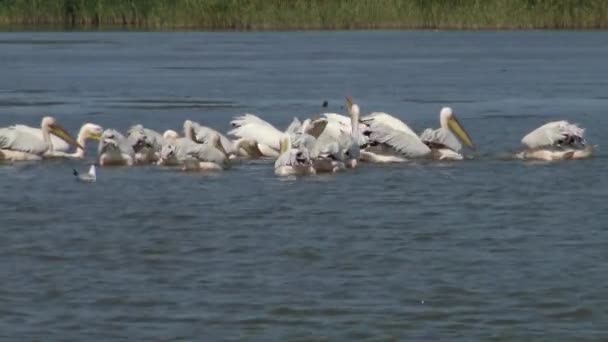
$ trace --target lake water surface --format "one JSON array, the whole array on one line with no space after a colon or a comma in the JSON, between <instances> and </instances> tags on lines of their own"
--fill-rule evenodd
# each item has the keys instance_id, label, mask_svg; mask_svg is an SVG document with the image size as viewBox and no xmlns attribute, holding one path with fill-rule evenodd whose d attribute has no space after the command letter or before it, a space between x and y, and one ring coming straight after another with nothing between
<instances>
[{"instance_id":1,"label":"lake water surface","mask_svg":"<svg viewBox=\"0 0 608 342\"><path fill-rule=\"evenodd\" d=\"M602 32L425 32L358 31L346 32L207 33L88 32L84 33L0 33L0 126L20 123L38 126L43 114L52 114L73 133L86 121L123 131L136 122L157 130L179 129L187 118L226 132L233 115L254 112L284 130L294 116L306 118L322 111L321 102L329 100L327 111L341 112L345 94L353 96L364 112L386 111L406 120L416 131L437 126L440 107L452 106L478 147L474 159L456 163L417 163L385 166L367 165L341 174L289 179L275 177L271 161L238 162L230 171L211 174L183 173L156 167L101 168L95 184L74 183L72 166L83 170L95 159L96 145L88 146L88 160L0 165L0 339L9 341L44 340L212 341L217 340L532 340L600 340L608 337L608 210L608 157L602 148L608 139L608 33ZM568 119L586 127L589 141L600 145L597 156L590 160L549 164L504 160L503 155L519 150L521 137L546 121Z\"/></svg>"}]
</instances>

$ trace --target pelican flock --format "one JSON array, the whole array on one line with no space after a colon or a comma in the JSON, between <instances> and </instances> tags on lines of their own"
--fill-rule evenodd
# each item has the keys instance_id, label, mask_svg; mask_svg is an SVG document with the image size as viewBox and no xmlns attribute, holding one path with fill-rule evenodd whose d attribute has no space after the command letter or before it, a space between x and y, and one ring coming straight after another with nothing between
<instances>
[{"instance_id":1,"label":"pelican flock","mask_svg":"<svg viewBox=\"0 0 608 342\"><path fill-rule=\"evenodd\" d=\"M139 124L132 126L123 134L114 128L105 129L93 123L84 123L74 139L53 117L46 116L41 120L40 128L21 125L0 128L0 161L12 162L23 161L36 161L51 158L84 159L87 141L98 141L98 166L128 166L150 164L200 171L219 171L229 169L234 160L267 159L275 160L274 173L280 176L294 176L336 172L357 168L360 162L375 163L399 163L419 159L457 161L469 158L477 150L472 139L452 108L444 106L439 113L439 128L428 128L418 134L398 117L384 112L373 112L362 116L359 105L346 97L346 113L324 113L302 120L296 117L284 131L250 112L234 117L230 124L233 128L225 134L191 120L186 120L181 127L182 135L171 129L161 133ZM585 129L567 121L553 121L544 124L522 138L523 150L513 155L514 159L549 161L583 159L593 156L595 146L589 145L584 135ZM87 179L95 179L95 165L88 174Z\"/></svg>"}]
</instances>

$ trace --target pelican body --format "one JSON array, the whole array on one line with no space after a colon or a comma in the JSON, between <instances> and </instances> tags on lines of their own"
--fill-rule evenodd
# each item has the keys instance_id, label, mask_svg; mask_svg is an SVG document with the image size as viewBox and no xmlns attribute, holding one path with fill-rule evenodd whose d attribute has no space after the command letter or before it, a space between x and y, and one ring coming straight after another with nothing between
<instances>
[{"instance_id":1,"label":"pelican body","mask_svg":"<svg viewBox=\"0 0 608 342\"><path fill-rule=\"evenodd\" d=\"M135 153L130 143L127 138L117 131L113 129L107 129L103 132L98 150L100 166L121 166L123 165L130 166L134 164L134 159Z\"/></svg>"},{"instance_id":2,"label":"pelican body","mask_svg":"<svg viewBox=\"0 0 608 342\"><path fill-rule=\"evenodd\" d=\"M585 129L576 124L572 124L567 121L562 120L547 123L539 127L522 138L522 143L528 148L515 156L520 159L552 161L559 160L582 159L591 157L593 153L593 147L588 145L584 135Z\"/></svg>"},{"instance_id":3,"label":"pelican body","mask_svg":"<svg viewBox=\"0 0 608 342\"><path fill-rule=\"evenodd\" d=\"M460 160L464 158L460 153L462 147L460 141L472 149L475 148L471 138L455 116L451 108L445 106L440 113L440 129L427 129L419 137L402 121L386 113L373 113L361 120L369 125L368 134L371 146L362 153L362 160L374 162L399 162L406 161L412 158L428 158L440 160Z\"/></svg>"},{"instance_id":4,"label":"pelican body","mask_svg":"<svg viewBox=\"0 0 608 342\"><path fill-rule=\"evenodd\" d=\"M300 148L292 148L290 136L286 135L282 139L280 143L281 148L279 158L275 161L274 168L275 174L280 176L303 175L311 175L316 173L316 171L306 149Z\"/></svg>"},{"instance_id":5,"label":"pelican body","mask_svg":"<svg viewBox=\"0 0 608 342\"><path fill-rule=\"evenodd\" d=\"M229 168L230 165L229 158L222 146L218 135L212 135L209 142L204 144L195 143L191 138L185 137L179 138L176 132L172 131L167 131L164 135L166 139L166 143L161 150L159 164L169 166L182 166L184 170L223 170Z\"/></svg>"},{"instance_id":6,"label":"pelican body","mask_svg":"<svg viewBox=\"0 0 608 342\"><path fill-rule=\"evenodd\" d=\"M49 116L42 118L40 133L29 126L19 125L12 126L0 129L0 160L15 161L24 161L39 160L56 156L61 156L63 152L56 152L51 138L51 134L61 139L70 145L74 146L84 151L84 147L75 140L67 131L57 124L56 119Z\"/></svg>"}]
</instances>

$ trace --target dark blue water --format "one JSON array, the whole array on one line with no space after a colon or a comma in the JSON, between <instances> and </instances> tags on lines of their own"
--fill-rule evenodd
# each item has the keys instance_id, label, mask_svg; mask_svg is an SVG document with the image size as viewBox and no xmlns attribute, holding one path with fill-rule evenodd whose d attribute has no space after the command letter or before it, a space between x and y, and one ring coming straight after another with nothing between
<instances>
[{"instance_id":1,"label":"dark blue water","mask_svg":"<svg viewBox=\"0 0 608 342\"><path fill-rule=\"evenodd\" d=\"M605 32L361 32L233 33L0 33L0 126L20 123L38 126L43 114L51 114L74 133L85 121L123 130L138 122L157 130L178 129L187 118L227 132L232 116L253 111L283 130L295 115L304 118L320 112L322 100L329 100L329 111L340 111L346 94L353 96L364 112L386 111L404 119L417 131L437 125L439 108L451 105L479 147L474 160L457 163L419 163L385 166L365 165L346 173L285 180L275 177L271 161L238 162L230 171L210 174L185 173L154 167L100 168L97 184L74 183L71 167L83 169L94 160L96 145L88 146L87 160L0 165L0 339L9 341L44 340L392 340L600 340L608 336L608 239L606 202L608 198L607 159L601 145L608 131L608 37ZM504 154L517 151L522 136L546 121L568 119L586 127L589 140L600 145L598 156L589 160L548 164L504 160Z\"/></svg>"}]
</instances>

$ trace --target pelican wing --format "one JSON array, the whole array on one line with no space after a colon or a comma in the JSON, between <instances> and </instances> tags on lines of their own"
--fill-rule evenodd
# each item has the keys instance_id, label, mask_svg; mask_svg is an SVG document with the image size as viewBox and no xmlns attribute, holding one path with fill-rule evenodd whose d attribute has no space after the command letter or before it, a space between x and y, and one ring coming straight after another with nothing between
<instances>
[{"instance_id":1,"label":"pelican wing","mask_svg":"<svg viewBox=\"0 0 608 342\"><path fill-rule=\"evenodd\" d=\"M276 129L273 125L253 114L247 113L245 113L245 115L237 117L230 122L232 126L237 127L238 127L250 124L261 125Z\"/></svg>"},{"instance_id":2,"label":"pelican wing","mask_svg":"<svg viewBox=\"0 0 608 342\"><path fill-rule=\"evenodd\" d=\"M387 145L399 153L407 157L411 157L413 158L426 156L431 152L429 147L423 143L421 139L417 136L406 133L400 130L397 130L380 123L373 123L370 127L371 133L369 137L370 141L373 142Z\"/></svg>"},{"instance_id":3,"label":"pelican wing","mask_svg":"<svg viewBox=\"0 0 608 342\"><path fill-rule=\"evenodd\" d=\"M305 128L303 133L308 134L314 138L318 138L325 130L328 124L328 120L324 119L316 119L318 120L309 121Z\"/></svg>"},{"instance_id":4,"label":"pelican wing","mask_svg":"<svg viewBox=\"0 0 608 342\"><path fill-rule=\"evenodd\" d=\"M51 144L52 143L54 151L64 152L68 152L71 148L69 144L62 139L50 133ZM43 140L42 130L39 128L23 125L17 124L19 125L14 125L15 129L31 134L37 137L41 140Z\"/></svg>"},{"instance_id":5,"label":"pelican wing","mask_svg":"<svg viewBox=\"0 0 608 342\"><path fill-rule=\"evenodd\" d=\"M165 143L163 136L158 132L154 130L147 128L143 127L142 125L138 124L138 125L131 126L127 132L129 138L132 135L144 136L147 142L148 142L158 149Z\"/></svg>"},{"instance_id":6,"label":"pelican wing","mask_svg":"<svg viewBox=\"0 0 608 342\"><path fill-rule=\"evenodd\" d=\"M285 133L290 135L292 137L301 132L302 124L298 118L296 117L294 117L292 121L285 131Z\"/></svg>"},{"instance_id":7,"label":"pelican wing","mask_svg":"<svg viewBox=\"0 0 608 342\"><path fill-rule=\"evenodd\" d=\"M33 134L26 130L22 130L14 126L10 126L12 127L0 128L0 149L6 149L10 150L30 153L39 155L44 153L49 150L50 146L42 138L42 132L40 136Z\"/></svg>"},{"instance_id":8,"label":"pelican wing","mask_svg":"<svg viewBox=\"0 0 608 342\"><path fill-rule=\"evenodd\" d=\"M254 115L250 114L246 114L245 116L239 117L230 122L235 128L228 132L228 134L241 138L255 140L257 143L266 145L275 150L280 150L280 140L283 135L283 133L270 124Z\"/></svg>"},{"instance_id":9,"label":"pelican wing","mask_svg":"<svg viewBox=\"0 0 608 342\"><path fill-rule=\"evenodd\" d=\"M374 112L362 118L360 121L368 125L381 124L395 130L403 132L412 136L418 137L416 133L406 124L401 120L389 114L382 112Z\"/></svg>"},{"instance_id":10,"label":"pelican wing","mask_svg":"<svg viewBox=\"0 0 608 342\"><path fill-rule=\"evenodd\" d=\"M335 113L323 113L322 116L323 116L329 121L336 122L345 127L345 129L349 130L350 132L351 128L351 119L348 117L344 115Z\"/></svg>"},{"instance_id":11,"label":"pelican wing","mask_svg":"<svg viewBox=\"0 0 608 342\"><path fill-rule=\"evenodd\" d=\"M427 129L420 134L420 139L428 145L435 146L446 147L456 152L458 152L462 149L462 145L454 135L448 130L441 128L433 130L434 129Z\"/></svg>"},{"instance_id":12,"label":"pelican wing","mask_svg":"<svg viewBox=\"0 0 608 342\"><path fill-rule=\"evenodd\" d=\"M208 144L199 144L187 139L177 139L176 143L177 155L178 160L183 161L181 162L191 159L206 162L212 162L222 166L226 166L228 162L226 155L215 147Z\"/></svg>"},{"instance_id":13,"label":"pelican wing","mask_svg":"<svg viewBox=\"0 0 608 342\"><path fill-rule=\"evenodd\" d=\"M572 124L566 121L555 121L544 124L527 135L522 139L522 143L531 149L563 145L573 145L579 143L583 145L585 144L584 133L584 129L580 127L576 124Z\"/></svg>"},{"instance_id":14,"label":"pelican wing","mask_svg":"<svg viewBox=\"0 0 608 342\"><path fill-rule=\"evenodd\" d=\"M234 145L232 141L225 136L219 132L209 127L201 125L193 121L192 126L194 133L194 137L196 142L204 144L210 142L210 139L216 135L219 136L221 145L227 153L238 153L234 149Z\"/></svg>"}]
</instances>

